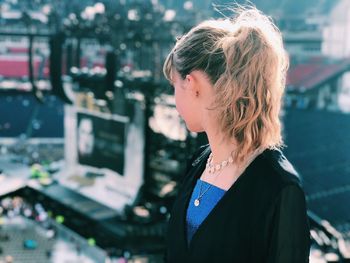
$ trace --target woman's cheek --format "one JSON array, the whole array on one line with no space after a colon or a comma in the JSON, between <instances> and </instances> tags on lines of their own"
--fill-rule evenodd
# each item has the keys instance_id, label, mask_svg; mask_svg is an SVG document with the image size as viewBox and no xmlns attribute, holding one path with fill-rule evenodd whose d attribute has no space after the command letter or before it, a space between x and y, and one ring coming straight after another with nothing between
<instances>
[{"instance_id":1,"label":"woman's cheek","mask_svg":"<svg viewBox=\"0 0 350 263\"><path fill-rule=\"evenodd\" d=\"M181 117L182 118L183 118L182 111L181 107L177 101L176 104L176 109L177 111Z\"/></svg>"},{"instance_id":2,"label":"woman's cheek","mask_svg":"<svg viewBox=\"0 0 350 263\"><path fill-rule=\"evenodd\" d=\"M177 91L176 90L175 88L175 101L176 109L182 118L181 108L180 103L181 105L181 99L180 99Z\"/></svg>"}]
</instances>

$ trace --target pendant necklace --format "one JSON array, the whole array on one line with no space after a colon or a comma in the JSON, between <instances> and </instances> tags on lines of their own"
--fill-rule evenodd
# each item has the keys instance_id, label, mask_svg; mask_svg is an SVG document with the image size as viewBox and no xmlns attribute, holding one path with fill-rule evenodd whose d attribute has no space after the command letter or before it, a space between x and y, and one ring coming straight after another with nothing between
<instances>
[{"instance_id":1,"label":"pendant necklace","mask_svg":"<svg viewBox=\"0 0 350 263\"><path fill-rule=\"evenodd\" d=\"M212 152L207 160L206 169L209 174L217 173L213 182L214 184L218 176L221 172L223 168L228 166L228 165L233 163L232 152L230 155L228 159L226 160L225 160L219 164L215 165L213 163L213 159ZM194 206L197 207L200 205L200 201L201 199L204 195L212 186L212 184L208 184L210 185L207 187L203 193L202 192L202 186L203 182L201 180L200 182L200 188L198 197L194 200Z\"/></svg>"},{"instance_id":2,"label":"pendant necklace","mask_svg":"<svg viewBox=\"0 0 350 263\"><path fill-rule=\"evenodd\" d=\"M212 153L209 155L206 166L206 171L210 174L214 174L216 171L217 173L213 182L214 183L223 169L233 163L233 159L232 155L232 151L229 157L229 158L225 160L218 164L213 164L213 157ZM200 205L200 201L201 199L207 191L211 188L212 184L211 184L207 187L203 193L202 192L202 184L203 184L200 180L200 188L198 196L194 201L194 206L197 207ZM259 154L263 151L261 149L257 149L250 157L248 161L244 166L244 169L241 169L244 171L258 154Z\"/></svg>"},{"instance_id":3,"label":"pendant necklace","mask_svg":"<svg viewBox=\"0 0 350 263\"><path fill-rule=\"evenodd\" d=\"M209 185L202 194L202 186L203 182L201 180L200 182L200 188L198 197L194 200L194 204L197 208L200 204L200 201L201 199L204 195L212 186L212 184L209 184ZM215 177L214 181L213 182L214 184L216 180L221 171L219 171Z\"/></svg>"}]
</instances>

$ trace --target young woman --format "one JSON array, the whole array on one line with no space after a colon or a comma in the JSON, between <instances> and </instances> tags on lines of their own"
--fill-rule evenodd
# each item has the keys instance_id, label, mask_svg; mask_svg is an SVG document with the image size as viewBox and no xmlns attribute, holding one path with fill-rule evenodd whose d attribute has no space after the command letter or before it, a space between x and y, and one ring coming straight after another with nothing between
<instances>
[{"instance_id":1,"label":"young woman","mask_svg":"<svg viewBox=\"0 0 350 263\"><path fill-rule=\"evenodd\" d=\"M283 263L299 263L308 262L310 245L309 224L306 209L305 195L296 172L280 150L283 144L281 134L281 125L279 117L288 63L280 32L269 18L256 9L249 7L238 11L233 19L214 20L206 21L193 28L178 41L166 59L163 72L175 88L176 108L190 131L206 133L210 145L201 147L191 160L170 217L167 239L168 245L166 256L167 262L179 262Z\"/></svg>"}]
</instances>

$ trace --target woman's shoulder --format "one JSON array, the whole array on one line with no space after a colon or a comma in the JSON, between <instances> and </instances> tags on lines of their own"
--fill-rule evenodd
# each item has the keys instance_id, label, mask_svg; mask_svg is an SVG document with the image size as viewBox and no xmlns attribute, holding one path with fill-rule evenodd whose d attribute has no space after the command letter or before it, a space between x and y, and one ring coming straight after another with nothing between
<instances>
[{"instance_id":1,"label":"woman's shoulder","mask_svg":"<svg viewBox=\"0 0 350 263\"><path fill-rule=\"evenodd\" d=\"M301 177L289 160L286 157L281 149L275 148L277 149L266 149L262 152L260 156L263 161L264 165L264 171L269 170L274 173L276 173L280 176L281 180L287 183L294 183L301 184ZM199 147L189 159L188 163L189 169L196 166L208 157L211 151L209 143Z\"/></svg>"},{"instance_id":2,"label":"woman's shoulder","mask_svg":"<svg viewBox=\"0 0 350 263\"><path fill-rule=\"evenodd\" d=\"M266 174L270 174L270 178L276 182L281 188L292 185L302 188L303 184L301 175L297 171L291 163L284 154L281 149L267 149L261 154L263 162L263 170L266 171Z\"/></svg>"},{"instance_id":3,"label":"woman's shoulder","mask_svg":"<svg viewBox=\"0 0 350 263\"><path fill-rule=\"evenodd\" d=\"M291 186L293 185L299 188L303 188L303 184L301 175L297 171L291 163L286 157L281 149L266 149L258 156L254 162L258 165L252 165L253 167L254 172L257 176L259 183L268 187L276 188L275 189L278 193L287 186ZM199 166L203 165L203 163L208 157L211 151L209 143L199 147L194 153L187 163L187 167L186 174L185 178L191 177L193 172L197 171Z\"/></svg>"},{"instance_id":4,"label":"woman's shoulder","mask_svg":"<svg viewBox=\"0 0 350 263\"><path fill-rule=\"evenodd\" d=\"M255 195L257 198L256 202L263 202L268 207L266 211L274 211L278 207L286 206L291 208L285 212L289 213L295 209L302 209L298 211L304 213L306 197L301 176L280 149L266 149L261 155L257 163L255 173L251 178L253 178L251 187L253 188L250 190L260 194ZM268 209L272 207L272 210Z\"/></svg>"}]
</instances>

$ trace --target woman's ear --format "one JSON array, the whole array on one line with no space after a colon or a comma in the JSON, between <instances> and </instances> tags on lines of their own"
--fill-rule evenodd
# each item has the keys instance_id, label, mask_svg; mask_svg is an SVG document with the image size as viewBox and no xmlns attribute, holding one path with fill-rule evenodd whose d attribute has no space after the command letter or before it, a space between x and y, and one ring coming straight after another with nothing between
<instances>
[{"instance_id":1,"label":"woman's ear","mask_svg":"<svg viewBox=\"0 0 350 263\"><path fill-rule=\"evenodd\" d=\"M195 74L190 73L186 75L185 80L185 84L187 87L195 97L199 97L200 93L198 80L195 75Z\"/></svg>"}]
</instances>

